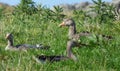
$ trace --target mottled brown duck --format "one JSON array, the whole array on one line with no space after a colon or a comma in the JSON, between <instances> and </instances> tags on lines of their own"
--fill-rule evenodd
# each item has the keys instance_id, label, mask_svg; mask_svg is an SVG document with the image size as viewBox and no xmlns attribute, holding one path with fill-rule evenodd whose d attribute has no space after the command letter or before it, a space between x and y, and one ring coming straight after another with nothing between
<instances>
[{"instance_id":1,"label":"mottled brown duck","mask_svg":"<svg viewBox=\"0 0 120 71\"><path fill-rule=\"evenodd\" d=\"M68 38L76 41L79 40L80 36L87 36L91 34L87 31L84 31L80 33L77 33L76 29L76 25L73 19L69 18L65 19L64 19L62 23L58 25L60 26L58 27L67 26L69 27Z\"/></svg>"},{"instance_id":2,"label":"mottled brown duck","mask_svg":"<svg viewBox=\"0 0 120 71\"><path fill-rule=\"evenodd\" d=\"M14 46L13 39L13 35L10 33L8 33L5 38L8 40L8 43L5 49L6 50L10 50L15 51L19 50L26 51L26 50L31 48L38 49L48 49L49 47L50 46L45 46L41 44L32 45L28 44L21 44Z\"/></svg>"},{"instance_id":3,"label":"mottled brown duck","mask_svg":"<svg viewBox=\"0 0 120 71\"><path fill-rule=\"evenodd\" d=\"M82 31L84 32L77 33L76 29L76 25L73 19L69 18L66 19L65 18L61 24L59 24L59 27L68 26L69 27L68 38L71 40L77 41L81 38L80 37L84 36L88 36L86 37L95 35L96 38L102 36L100 37L110 40L108 39L113 39L113 37L111 36L107 36L102 34L98 35L93 34L87 31Z\"/></svg>"},{"instance_id":4,"label":"mottled brown duck","mask_svg":"<svg viewBox=\"0 0 120 71\"><path fill-rule=\"evenodd\" d=\"M76 62L77 60L77 59L72 52L72 47L74 46L74 42L73 41L69 41L67 45L67 49L66 47L67 52L67 56L59 55L48 55L50 56L45 55L41 55L33 56L33 59L37 61L39 64L39 62L44 63L47 61L52 62L56 62L64 60L68 60L71 59Z\"/></svg>"},{"instance_id":5,"label":"mottled brown duck","mask_svg":"<svg viewBox=\"0 0 120 71\"><path fill-rule=\"evenodd\" d=\"M67 56L59 55L48 55L50 56L46 55L41 55L33 56L33 59L37 61L39 64L39 62L44 63L47 61L52 62L56 62L66 60L72 59L73 61L77 61L77 59L73 54L70 46L69 48L68 46L67 51Z\"/></svg>"}]
</instances>

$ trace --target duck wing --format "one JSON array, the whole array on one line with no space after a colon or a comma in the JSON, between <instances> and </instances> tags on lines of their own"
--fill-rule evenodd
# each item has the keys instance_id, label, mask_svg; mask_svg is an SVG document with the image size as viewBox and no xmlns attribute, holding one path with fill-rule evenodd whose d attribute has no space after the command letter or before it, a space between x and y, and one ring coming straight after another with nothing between
<instances>
[{"instance_id":1,"label":"duck wing","mask_svg":"<svg viewBox=\"0 0 120 71\"><path fill-rule=\"evenodd\" d=\"M14 46L17 48L24 48L22 47L27 48L31 48L36 47L36 46L28 44L21 44Z\"/></svg>"},{"instance_id":2,"label":"duck wing","mask_svg":"<svg viewBox=\"0 0 120 71\"><path fill-rule=\"evenodd\" d=\"M25 49L31 48L42 49L46 49L50 48L50 46L46 46L41 44L32 45L28 44L21 44L14 46L17 48L27 48Z\"/></svg>"},{"instance_id":3,"label":"duck wing","mask_svg":"<svg viewBox=\"0 0 120 71\"><path fill-rule=\"evenodd\" d=\"M38 55L34 57L33 58L38 62L42 62L42 63L47 61L52 62L58 62L59 61L68 59L68 57L64 56L59 56L53 55L49 56L43 55Z\"/></svg>"}]
</instances>

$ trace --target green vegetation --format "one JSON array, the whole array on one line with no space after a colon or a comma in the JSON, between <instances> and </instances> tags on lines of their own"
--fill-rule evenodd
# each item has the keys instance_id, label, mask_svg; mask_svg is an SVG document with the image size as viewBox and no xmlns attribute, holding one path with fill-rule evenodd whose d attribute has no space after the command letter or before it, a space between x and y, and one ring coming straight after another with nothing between
<instances>
[{"instance_id":1,"label":"green vegetation","mask_svg":"<svg viewBox=\"0 0 120 71\"><path fill-rule=\"evenodd\" d=\"M51 71L57 71L55 70L62 71L120 71L120 21L115 19L115 15L113 11L114 11L114 7L106 4L100 0L96 1L92 1L96 4L95 5L92 9L92 12L98 13L96 17L92 17L86 14L89 12L79 11L74 11L73 15L72 16L76 23L77 31L88 31L93 33L94 34L100 34L109 35L113 37L113 39L111 40L106 40L98 46L94 46L94 45L90 48L86 47L88 46L83 46L87 48L73 48L73 50L74 54L79 58L78 62L75 62L71 60L58 62L51 63L47 62L46 64L40 64L36 62L32 59L32 56L39 54L50 55L66 55L66 48L67 38L68 28L59 28L58 26L62 21L63 18L68 16L62 14L62 8L58 7L54 7L54 11L40 5L35 5L35 3L30 0L21 0L21 3L16 7L15 8L13 12L8 14L2 12L3 8L0 8L0 59L0 71ZM33 44L41 43L46 45L50 45L52 47L48 50L28 50L28 52L27 53L23 52L6 51L4 50L7 44L7 41L5 40L5 36L7 32L9 32L13 33L14 37L15 45L24 43ZM100 4L105 4L103 5Z\"/></svg>"}]
</instances>

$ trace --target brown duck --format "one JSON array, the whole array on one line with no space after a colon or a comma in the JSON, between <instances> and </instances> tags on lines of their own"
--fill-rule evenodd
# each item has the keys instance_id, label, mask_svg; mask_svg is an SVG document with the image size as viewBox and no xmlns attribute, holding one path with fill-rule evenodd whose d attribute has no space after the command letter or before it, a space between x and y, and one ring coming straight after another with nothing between
<instances>
[{"instance_id":1,"label":"brown duck","mask_svg":"<svg viewBox=\"0 0 120 71\"><path fill-rule=\"evenodd\" d=\"M13 41L13 35L10 33L8 33L5 38L8 40L8 43L5 49L6 50L12 50L14 51L21 50L25 51L30 48L45 49L48 49L49 47L50 46L45 46L41 44L32 45L28 44L21 44L14 46Z\"/></svg>"},{"instance_id":2,"label":"brown duck","mask_svg":"<svg viewBox=\"0 0 120 71\"><path fill-rule=\"evenodd\" d=\"M59 55L39 55L33 56L33 58L36 62L41 63L45 63L47 61L52 62L56 62L64 60L68 60L71 59L76 62L77 60L77 59L73 54L71 50L71 47L68 47L67 50L67 56Z\"/></svg>"},{"instance_id":3,"label":"brown duck","mask_svg":"<svg viewBox=\"0 0 120 71\"><path fill-rule=\"evenodd\" d=\"M93 34L87 31L85 31L78 33L76 31L76 25L73 19L69 18L65 19L64 19L62 23L58 25L60 26L58 27L67 26L69 27L68 38L71 40L78 41L79 40L81 36L92 36ZM101 34L100 35L96 35L95 34L96 38L101 36L103 39L106 39L109 40L114 38L111 36L109 36Z\"/></svg>"}]
</instances>

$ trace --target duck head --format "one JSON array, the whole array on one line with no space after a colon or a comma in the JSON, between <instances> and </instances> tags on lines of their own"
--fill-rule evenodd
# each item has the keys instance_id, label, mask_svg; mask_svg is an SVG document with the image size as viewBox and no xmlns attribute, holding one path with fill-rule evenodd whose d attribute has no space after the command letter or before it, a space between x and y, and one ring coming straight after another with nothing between
<instances>
[{"instance_id":1,"label":"duck head","mask_svg":"<svg viewBox=\"0 0 120 71\"><path fill-rule=\"evenodd\" d=\"M7 40L12 39L13 39L13 35L11 33L7 33L5 39L9 39Z\"/></svg>"},{"instance_id":2,"label":"duck head","mask_svg":"<svg viewBox=\"0 0 120 71\"><path fill-rule=\"evenodd\" d=\"M66 18L68 19L64 19L62 23L58 25L60 26L58 27L66 26L71 27L69 26L74 26L75 24L74 20L70 18Z\"/></svg>"}]
</instances>

